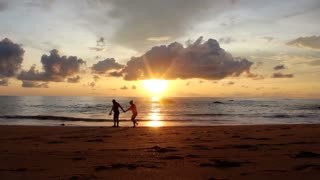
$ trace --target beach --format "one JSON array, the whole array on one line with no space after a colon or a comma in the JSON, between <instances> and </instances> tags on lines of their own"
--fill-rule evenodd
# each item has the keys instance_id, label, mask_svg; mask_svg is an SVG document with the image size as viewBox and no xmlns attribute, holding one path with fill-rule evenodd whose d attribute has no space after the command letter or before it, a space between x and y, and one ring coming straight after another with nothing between
<instances>
[{"instance_id":1,"label":"beach","mask_svg":"<svg viewBox=\"0 0 320 180\"><path fill-rule=\"evenodd\" d=\"M2 180L9 179L213 179L320 179L320 124L310 124L308 125L249 125L227 126L189 127L143 127L133 128L125 127L115 128L100 126L102 127L36 126L0 126L0 176Z\"/></svg>"}]
</instances>

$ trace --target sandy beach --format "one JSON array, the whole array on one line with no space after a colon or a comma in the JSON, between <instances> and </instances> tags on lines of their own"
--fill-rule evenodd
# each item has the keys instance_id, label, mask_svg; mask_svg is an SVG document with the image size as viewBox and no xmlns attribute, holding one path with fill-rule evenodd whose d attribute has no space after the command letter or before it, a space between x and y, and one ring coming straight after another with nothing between
<instances>
[{"instance_id":1,"label":"sandy beach","mask_svg":"<svg viewBox=\"0 0 320 180\"><path fill-rule=\"evenodd\" d=\"M0 126L0 179L99 179L227 179L320 179L320 125L254 125L246 126L237 126L191 127L142 127L138 128L84 127L66 127L14 126Z\"/></svg>"}]
</instances>

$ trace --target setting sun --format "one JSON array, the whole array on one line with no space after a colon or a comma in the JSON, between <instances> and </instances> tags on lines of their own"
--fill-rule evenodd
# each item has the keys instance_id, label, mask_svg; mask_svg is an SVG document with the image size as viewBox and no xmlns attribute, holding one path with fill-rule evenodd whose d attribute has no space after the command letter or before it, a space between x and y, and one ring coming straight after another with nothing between
<instances>
[{"instance_id":1,"label":"setting sun","mask_svg":"<svg viewBox=\"0 0 320 180\"><path fill-rule=\"evenodd\" d=\"M163 92L167 87L168 86L168 82L165 80L158 80L154 79L152 80L145 80L144 79L143 84L146 90L153 94L159 94Z\"/></svg>"}]
</instances>

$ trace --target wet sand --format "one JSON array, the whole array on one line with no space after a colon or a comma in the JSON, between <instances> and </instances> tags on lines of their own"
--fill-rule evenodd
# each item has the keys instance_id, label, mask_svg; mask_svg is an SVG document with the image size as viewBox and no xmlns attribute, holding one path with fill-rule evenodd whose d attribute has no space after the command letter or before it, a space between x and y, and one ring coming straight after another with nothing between
<instances>
[{"instance_id":1,"label":"wet sand","mask_svg":"<svg viewBox=\"0 0 320 180\"><path fill-rule=\"evenodd\" d=\"M68 179L72 180L81 179L212 179L269 179L309 179L320 179L320 125L251 125L248 126L185 127L162 127L158 128L150 127L129 128L93 127L46 127L24 126L0 126L0 179Z\"/></svg>"}]
</instances>

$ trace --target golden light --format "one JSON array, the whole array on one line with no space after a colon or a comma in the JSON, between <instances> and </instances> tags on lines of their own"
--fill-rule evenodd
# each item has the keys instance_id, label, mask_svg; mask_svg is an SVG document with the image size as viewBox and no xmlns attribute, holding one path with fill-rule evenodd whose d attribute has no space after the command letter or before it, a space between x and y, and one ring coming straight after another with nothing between
<instances>
[{"instance_id":1,"label":"golden light","mask_svg":"<svg viewBox=\"0 0 320 180\"><path fill-rule=\"evenodd\" d=\"M159 97L155 97L157 96L153 97L152 98L152 102L158 102L159 101Z\"/></svg>"},{"instance_id":2,"label":"golden light","mask_svg":"<svg viewBox=\"0 0 320 180\"><path fill-rule=\"evenodd\" d=\"M151 119L153 121L157 121L161 120L161 116L160 118L159 113L150 113L149 115L149 119Z\"/></svg>"},{"instance_id":3,"label":"golden light","mask_svg":"<svg viewBox=\"0 0 320 180\"><path fill-rule=\"evenodd\" d=\"M159 127L163 126L163 123L160 121L152 121L148 122L148 125L146 126L153 127Z\"/></svg>"},{"instance_id":4,"label":"golden light","mask_svg":"<svg viewBox=\"0 0 320 180\"><path fill-rule=\"evenodd\" d=\"M143 84L146 90L148 90L150 93L155 94L159 94L163 92L167 87L168 86L168 82L165 80L151 79L153 80L145 80L144 79Z\"/></svg>"}]
</instances>

